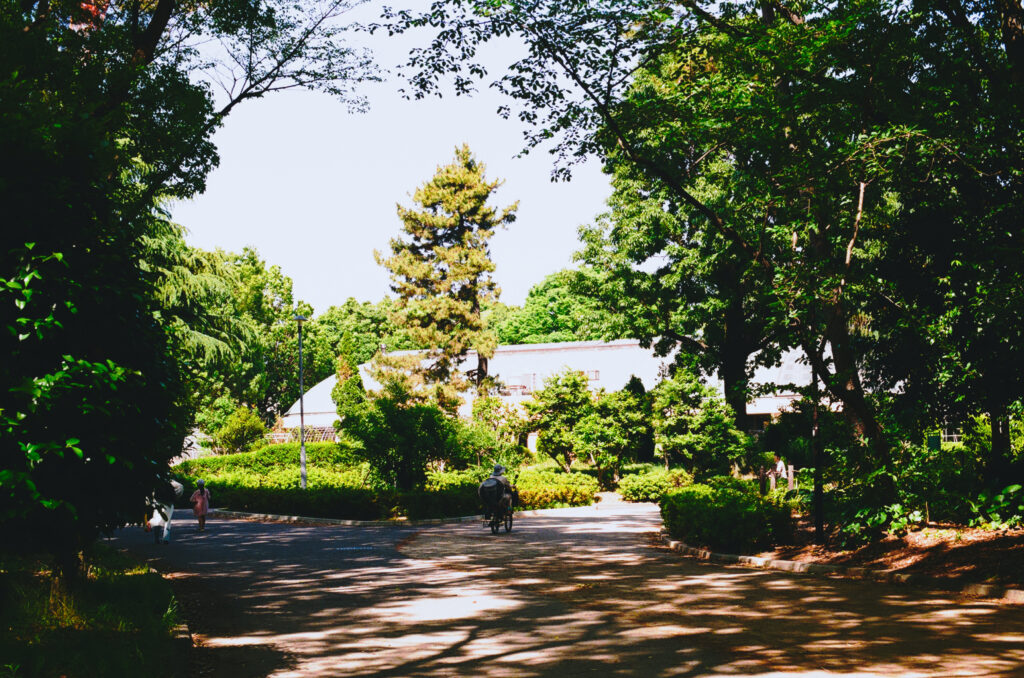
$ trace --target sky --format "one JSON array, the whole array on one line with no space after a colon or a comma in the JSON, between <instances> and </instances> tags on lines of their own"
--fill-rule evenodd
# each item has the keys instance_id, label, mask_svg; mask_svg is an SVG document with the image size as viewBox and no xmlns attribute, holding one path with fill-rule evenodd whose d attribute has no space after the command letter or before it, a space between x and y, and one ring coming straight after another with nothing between
<instances>
[{"instance_id":1,"label":"sky","mask_svg":"<svg viewBox=\"0 0 1024 678\"><path fill-rule=\"evenodd\" d=\"M387 251L390 239L400 234L395 204L411 205L411 193L433 175L437 167L452 160L456 146L466 142L487 168L487 177L506 181L491 197L497 207L520 201L517 221L493 237L491 245L502 302L521 305L530 288L552 272L573 265L572 255L579 247L576 230L603 212L611 188L596 159L574 169L572 182L550 182L554 158L542 149L516 159L523 146L521 122L501 119L495 111L504 100L496 91L484 89L472 98L451 96L419 101L406 100L397 92L402 84L397 76L387 76L384 82L366 84L360 90L370 101L370 111L350 114L344 104L326 95L296 91L279 93L236 107L214 138L222 161L209 177L205 194L172 206L172 219L188 229L188 243L206 249L221 248L231 251L254 246L269 265L278 265L294 282L294 297L311 303L318 314L350 297L375 302L389 293L387 272L374 261L373 250ZM390 69L400 63L411 40L376 35L359 38L373 49L379 64ZM495 64L510 54L495 54Z\"/></svg>"}]
</instances>

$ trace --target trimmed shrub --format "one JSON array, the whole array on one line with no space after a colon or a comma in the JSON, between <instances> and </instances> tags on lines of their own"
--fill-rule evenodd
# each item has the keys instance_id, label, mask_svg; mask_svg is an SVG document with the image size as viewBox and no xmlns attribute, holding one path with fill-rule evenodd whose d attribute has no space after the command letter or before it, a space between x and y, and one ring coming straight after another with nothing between
<instances>
[{"instance_id":1,"label":"trimmed shrub","mask_svg":"<svg viewBox=\"0 0 1024 678\"><path fill-rule=\"evenodd\" d=\"M663 468L655 468L654 470L626 476L619 481L618 491L624 500L634 502L658 502L666 492L691 484L693 479L689 473L682 469L672 469L667 471Z\"/></svg>"},{"instance_id":2,"label":"trimmed shrub","mask_svg":"<svg viewBox=\"0 0 1024 678\"><path fill-rule=\"evenodd\" d=\"M300 445L297 441L279 444L267 445L251 452L202 458L183 462L175 467L175 473L198 478L229 471L245 471L255 474L264 475L278 469L294 469L298 472L300 460ZM359 466L361 462L355 454L350 444L332 442L306 443L307 459L307 467L334 470L338 470Z\"/></svg>"},{"instance_id":3,"label":"trimmed shrub","mask_svg":"<svg viewBox=\"0 0 1024 678\"><path fill-rule=\"evenodd\" d=\"M599 489L598 480L581 473L567 473L548 470L537 470L530 468L522 471L515 482L520 497L520 507L527 510L570 506L583 506L592 504Z\"/></svg>"},{"instance_id":4,"label":"trimmed shrub","mask_svg":"<svg viewBox=\"0 0 1024 678\"><path fill-rule=\"evenodd\" d=\"M793 528L791 511L788 505L763 498L754 493L726 487L717 488L702 484L694 484L666 493L661 500L661 512L665 526L671 536L684 540L691 545L702 546L733 553L750 552L769 545L786 541L791 537Z\"/></svg>"},{"instance_id":5,"label":"trimmed shrub","mask_svg":"<svg viewBox=\"0 0 1024 678\"><path fill-rule=\"evenodd\" d=\"M706 479L701 483L718 490L732 490L744 493L759 493L759 489L756 481L725 475L718 475Z\"/></svg>"},{"instance_id":6,"label":"trimmed shrub","mask_svg":"<svg viewBox=\"0 0 1024 678\"><path fill-rule=\"evenodd\" d=\"M388 502L382 502L378 493L364 488L342 487L319 488L313 491L292 487L287 488L262 486L228 485L217 483L211 490L215 504L233 510L284 515L361 520L376 520L390 517L391 507Z\"/></svg>"},{"instance_id":7,"label":"trimmed shrub","mask_svg":"<svg viewBox=\"0 0 1024 678\"><path fill-rule=\"evenodd\" d=\"M440 490L418 491L401 493L398 498L401 511L410 519L440 518L476 515L481 512L480 501L477 494L477 482L470 486L450 486Z\"/></svg>"},{"instance_id":8,"label":"trimmed shrub","mask_svg":"<svg viewBox=\"0 0 1024 678\"><path fill-rule=\"evenodd\" d=\"M439 492L469 488L475 492L479 484L490 475L490 470L485 467L474 467L469 469L449 471L428 471L426 482L424 486L424 490Z\"/></svg>"}]
</instances>

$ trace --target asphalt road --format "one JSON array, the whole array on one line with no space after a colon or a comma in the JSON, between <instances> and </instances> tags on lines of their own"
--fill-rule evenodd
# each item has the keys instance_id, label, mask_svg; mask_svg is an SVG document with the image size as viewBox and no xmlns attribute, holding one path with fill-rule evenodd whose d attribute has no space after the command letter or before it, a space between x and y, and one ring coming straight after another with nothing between
<instances>
[{"instance_id":1,"label":"asphalt road","mask_svg":"<svg viewBox=\"0 0 1024 678\"><path fill-rule=\"evenodd\" d=\"M658 547L654 537L661 524L655 506L614 503L518 518L512 533L493 536L480 524L466 523L429 527L318 527L217 520L199 534L192 519L176 520L173 543L158 546L140 529L123 530L113 541L146 558L172 579L197 644L190 660L192 676L528 676L828 676L1024 676L1024 609L902 587L858 581L819 578L703 563Z\"/></svg>"}]
</instances>

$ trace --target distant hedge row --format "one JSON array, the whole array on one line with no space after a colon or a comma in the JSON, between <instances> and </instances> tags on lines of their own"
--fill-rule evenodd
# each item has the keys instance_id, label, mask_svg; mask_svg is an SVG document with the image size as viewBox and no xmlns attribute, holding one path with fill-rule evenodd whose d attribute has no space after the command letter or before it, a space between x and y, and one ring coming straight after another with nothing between
<instances>
[{"instance_id":1,"label":"distant hedge row","mask_svg":"<svg viewBox=\"0 0 1024 678\"><path fill-rule=\"evenodd\" d=\"M491 469L483 468L429 473L424 488L402 493L382 486L365 462L359 462L343 443L307 443L307 490L300 489L298 443L267 446L259 451L206 458L185 462L176 467L179 478L187 487L180 504L184 508L199 479L205 479L216 507L248 512L344 519L373 520L404 516L411 519L452 517L478 514L481 510L476 490ZM529 509L592 504L599 488L596 479L580 473L564 473L549 469L527 469L511 475L520 492L520 509Z\"/></svg>"}]
</instances>

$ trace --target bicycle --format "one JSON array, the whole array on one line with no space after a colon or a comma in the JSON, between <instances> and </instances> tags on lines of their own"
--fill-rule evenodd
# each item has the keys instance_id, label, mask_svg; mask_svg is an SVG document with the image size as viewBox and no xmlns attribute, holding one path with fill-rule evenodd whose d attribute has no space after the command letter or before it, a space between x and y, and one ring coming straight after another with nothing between
<instances>
[{"instance_id":1,"label":"bicycle","mask_svg":"<svg viewBox=\"0 0 1024 678\"><path fill-rule=\"evenodd\" d=\"M485 521L485 525L489 526L492 534L498 534L503 525L506 533L510 532L512 528L514 511L511 505L505 506L504 505L499 507L492 513L489 521Z\"/></svg>"}]
</instances>

